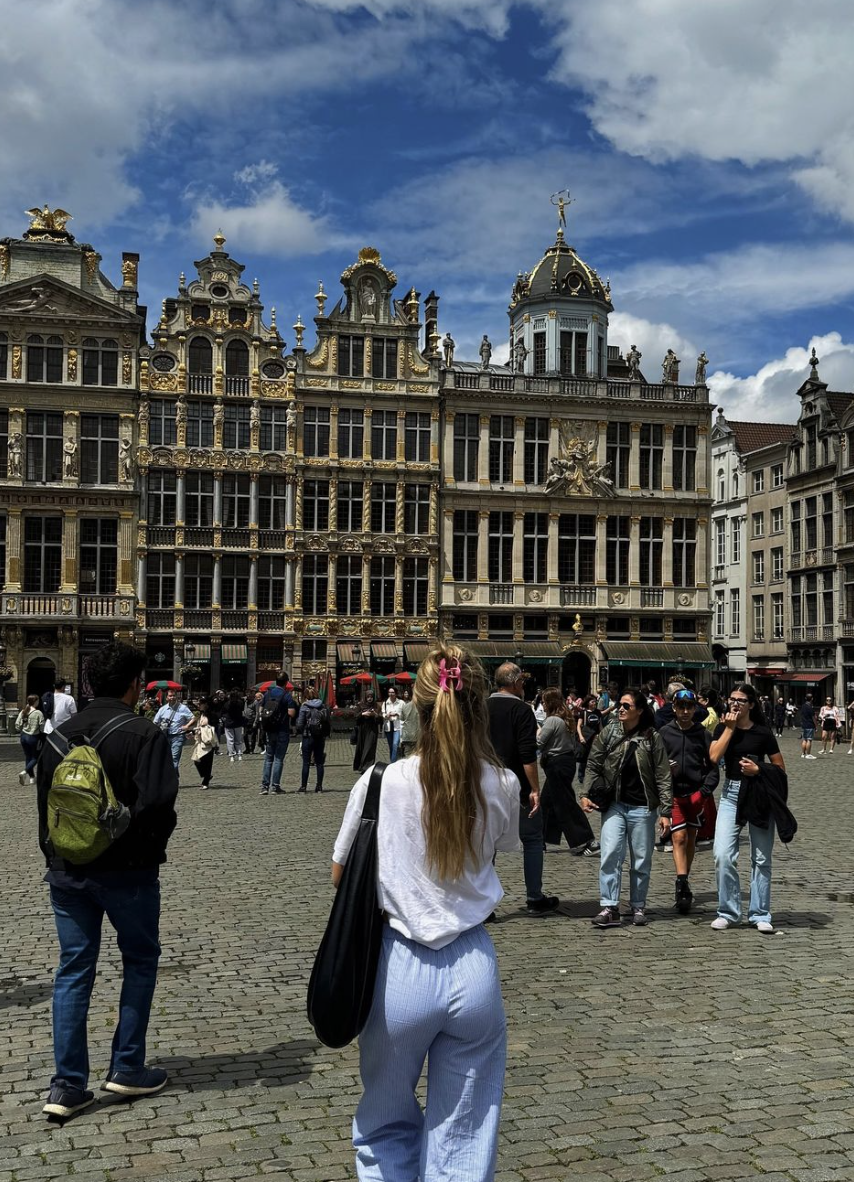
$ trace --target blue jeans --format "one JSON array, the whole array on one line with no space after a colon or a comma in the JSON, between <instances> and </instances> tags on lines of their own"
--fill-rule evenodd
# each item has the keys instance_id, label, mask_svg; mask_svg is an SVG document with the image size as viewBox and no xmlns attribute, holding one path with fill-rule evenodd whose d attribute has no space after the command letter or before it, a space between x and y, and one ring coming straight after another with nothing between
<instances>
[{"instance_id":1,"label":"blue jeans","mask_svg":"<svg viewBox=\"0 0 854 1182\"><path fill-rule=\"evenodd\" d=\"M314 738L307 735L302 738L302 769L301 788L306 789L308 782L312 755L314 756L316 772L316 790L322 790L325 767L325 738Z\"/></svg>"},{"instance_id":2,"label":"blue jeans","mask_svg":"<svg viewBox=\"0 0 854 1182\"><path fill-rule=\"evenodd\" d=\"M182 753L185 745L185 734L168 735L171 749L171 754L173 765L178 771Z\"/></svg>"},{"instance_id":3,"label":"blue jeans","mask_svg":"<svg viewBox=\"0 0 854 1182\"><path fill-rule=\"evenodd\" d=\"M543 827L542 810L538 810L533 817L529 817L530 807L527 803L520 806L519 823L519 834L523 849L523 870L527 899L532 901L543 898L542 875L544 858L543 853Z\"/></svg>"},{"instance_id":4,"label":"blue jeans","mask_svg":"<svg viewBox=\"0 0 854 1182\"><path fill-rule=\"evenodd\" d=\"M21 733L20 738L25 760L25 770L28 776L32 776L37 762L41 745L41 737L37 735L30 735Z\"/></svg>"},{"instance_id":5,"label":"blue jeans","mask_svg":"<svg viewBox=\"0 0 854 1182\"><path fill-rule=\"evenodd\" d=\"M455 1182L486 1182L494 1177L506 1058L506 1024L494 947L480 924L440 950L429 949L385 927L372 1008L359 1042L360 1070L364 1091L353 1122L353 1141L357 1152L356 1171L359 1182L410 1182L453 1178ZM415 1091L427 1059L426 1105L422 1110Z\"/></svg>"},{"instance_id":6,"label":"blue jeans","mask_svg":"<svg viewBox=\"0 0 854 1182\"><path fill-rule=\"evenodd\" d=\"M607 810L602 821L600 837L601 849L600 872L600 902L603 907L619 907L623 863L628 846L630 858L630 906L634 909L645 908L649 884L655 840L656 813L644 806L630 806L615 801Z\"/></svg>"},{"instance_id":7,"label":"blue jeans","mask_svg":"<svg viewBox=\"0 0 854 1182\"><path fill-rule=\"evenodd\" d=\"M281 778L283 765L290 741L290 728L286 725L277 731L269 731L266 736L265 751L265 757L262 774L262 788L280 789L281 785Z\"/></svg>"},{"instance_id":8,"label":"blue jeans","mask_svg":"<svg viewBox=\"0 0 854 1182\"><path fill-rule=\"evenodd\" d=\"M160 885L156 870L93 874L90 878L75 881L61 875L63 885L49 884L60 948L60 959L55 979L53 999L53 1036L56 1071L51 1082L84 1090L89 1078L87 1018L100 947L102 921L105 914L115 930L124 968L117 1026L113 1038L109 1071L134 1072L145 1066L146 1038L160 955L159 935Z\"/></svg>"},{"instance_id":9,"label":"blue jeans","mask_svg":"<svg viewBox=\"0 0 854 1182\"><path fill-rule=\"evenodd\" d=\"M389 750L389 764L397 761L400 738L400 731L385 732Z\"/></svg>"},{"instance_id":10,"label":"blue jeans","mask_svg":"<svg viewBox=\"0 0 854 1182\"><path fill-rule=\"evenodd\" d=\"M726 779L718 810L714 844L714 855L718 900L718 915L734 923L740 922L742 911L738 866L740 827L735 823L740 782ZM771 923L770 896L772 857L775 830L773 823L766 829L752 823L748 824L751 856L751 875L748 919L751 924L762 922Z\"/></svg>"}]
</instances>

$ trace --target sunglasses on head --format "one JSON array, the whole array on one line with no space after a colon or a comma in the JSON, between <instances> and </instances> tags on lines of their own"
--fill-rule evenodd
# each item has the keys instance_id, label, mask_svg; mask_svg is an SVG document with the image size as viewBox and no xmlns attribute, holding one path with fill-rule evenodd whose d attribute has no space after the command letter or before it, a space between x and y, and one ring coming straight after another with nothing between
<instances>
[{"instance_id":1,"label":"sunglasses on head","mask_svg":"<svg viewBox=\"0 0 854 1182\"><path fill-rule=\"evenodd\" d=\"M674 697L674 702L681 705L695 704L697 700L693 692L684 690L676 693Z\"/></svg>"}]
</instances>

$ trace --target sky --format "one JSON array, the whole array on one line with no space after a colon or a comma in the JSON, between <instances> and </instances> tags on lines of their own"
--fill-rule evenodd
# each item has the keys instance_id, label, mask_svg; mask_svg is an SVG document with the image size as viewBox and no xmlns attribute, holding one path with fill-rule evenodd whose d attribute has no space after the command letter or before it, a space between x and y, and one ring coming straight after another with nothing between
<instances>
[{"instance_id":1,"label":"sky","mask_svg":"<svg viewBox=\"0 0 854 1182\"><path fill-rule=\"evenodd\" d=\"M46 203L72 212L71 232L103 253L105 273L119 284L121 250L140 252L140 290L153 326L160 305L223 229L229 253L254 277L290 348L297 314L311 327L318 280L337 299L340 274L364 245L375 245L399 278L398 290L440 294L440 330L454 335L457 359L475 359L483 332L495 343L494 361L507 358L508 298L517 271L531 269L554 238L553 192L571 190L567 238L612 286L611 344L639 346L647 379L659 381L666 348L675 348L688 381L701 348L708 354L712 398L730 418L794 422L811 347L821 358L820 375L834 390L854 390L854 104L851 100L854 29L850 0L369 0L42 0L28 6L5 0L0 44L0 236L19 236L28 223L23 210Z\"/></svg>"}]
</instances>

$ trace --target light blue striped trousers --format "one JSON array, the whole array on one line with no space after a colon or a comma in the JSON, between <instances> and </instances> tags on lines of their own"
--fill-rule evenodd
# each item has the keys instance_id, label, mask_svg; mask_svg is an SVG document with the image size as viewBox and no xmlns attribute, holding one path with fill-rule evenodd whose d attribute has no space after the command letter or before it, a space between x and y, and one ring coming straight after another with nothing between
<instances>
[{"instance_id":1,"label":"light blue striped trousers","mask_svg":"<svg viewBox=\"0 0 854 1182\"><path fill-rule=\"evenodd\" d=\"M506 1025L494 946L482 925L465 932L442 950L433 950L408 939L389 927L385 927L373 1005L360 1039L360 1069L364 1090L352 1127L360 1182L491 1182L495 1175L498 1131L506 1060ZM427 1059L427 1100L423 1112L414 1093Z\"/></svg>"}]
</instances>

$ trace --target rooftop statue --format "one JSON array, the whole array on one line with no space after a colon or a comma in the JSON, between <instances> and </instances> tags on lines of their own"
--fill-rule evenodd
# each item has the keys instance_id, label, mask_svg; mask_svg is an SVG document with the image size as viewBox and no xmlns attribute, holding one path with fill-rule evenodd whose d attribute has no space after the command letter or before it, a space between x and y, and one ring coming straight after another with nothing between
<instances>
[{"instance_id":1,"label":"rooftop statue","mask_svg":"<svg viewBox=\"0 0 854 1182\"><path fill-rule=\"evenodd\" d=\"M68 212L58 208L52 211L45 204L42 210L37 207L25 211L31 220L30 230L47 231L55 231L60 232L64 231L67 223L73 217Z\"/></svg>"},{"instance_id":2,"label":"rooftop statue","mask_svg":"<svg viewBox=\"0 0 854 1182\"><path fill-rule=\"evenodd\" d=\"M636 345L632 344L631 348L627 354L626 358L630 372L629 374L630 380L639 380L640 374L639 370L642 353L638 350Z\"/></svg>"},{"instance_id":3,"label":"rooftop statue","mask_svg":"<svg viewBox=\"0 0 854 1182\"><path fill-rule=\"evenodd\" d=\"M479 348L479 352L481 360L481 366L484 370L489 367L492 353L492 346L486 333L484 334Z\"/></svg>"},{"instance_id":4,"label":"rooftop statue","mask_svg":"<svg viewBox=\"0 0 854 1182\"><path fill-rule=\"evenodd\" d=\"M709 360L704 351L698 356L695 377L695 384L699 386L706 384L706 370Z\"/></svg>"}]
</instances>

